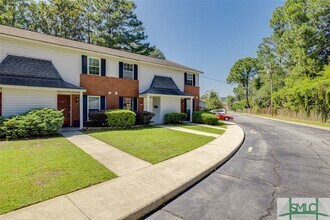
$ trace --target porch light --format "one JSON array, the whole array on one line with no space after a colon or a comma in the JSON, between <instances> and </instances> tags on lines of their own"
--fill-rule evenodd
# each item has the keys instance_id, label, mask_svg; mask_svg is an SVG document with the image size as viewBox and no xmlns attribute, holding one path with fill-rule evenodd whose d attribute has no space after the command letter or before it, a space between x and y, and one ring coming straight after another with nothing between
<instances>
[{"instance_id":1,"label":"porch light","mask_svg":"<svg viewBox=\"0 0 330 220\"><path fill-rule=\"evenodd\" d=\"M79 101L79 98L76 98L76 103L80 102Z\"/></svg>"}]
</instances>

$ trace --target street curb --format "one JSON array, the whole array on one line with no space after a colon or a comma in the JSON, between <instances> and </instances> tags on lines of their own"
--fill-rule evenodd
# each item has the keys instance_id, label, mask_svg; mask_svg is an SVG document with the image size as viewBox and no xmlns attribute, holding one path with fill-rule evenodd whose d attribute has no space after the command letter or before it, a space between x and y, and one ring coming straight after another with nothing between
<instances>
[{"instance_id":1,"label":"street curb","mask_svg":"<svg viewBox=\"0 0 330 220\"><path fill-rule=\"evenodd\" d=\"M143 208L134 212L129 214L123 218L121 219L139 219L146 216L160 207L185 191L204 178L226 162L237 152L243 143L245 138L245 134L242 128L235 123L234 123L229 126L235 126L239 127L243 134L239 137L231 137L236 139L240 139L240 141L228 155L217 162L201 173L198 174L193 178L189 180L184 184L180 186L179 186L171 192L166 195L164 195L156 200L153 201ZM221 136L215 139L219 139L223 136Z\"/></svg>"},{"instance_id":2,"label":"street curb","mask_svg":"<svg viewBox=\"0 0 330 220\"><path fill-rule=\"evenodd\" d=\"M286 123L298 125L308 127L321 129L325 130L330 131L330 128L316 125L309 124L297 122L294 122L281 119L266 117L258 115L246 113L238 112L235 113L246 115L253 116L261 118L266 119L277 121L284 122Z\"/></svg>"}]
</instances>

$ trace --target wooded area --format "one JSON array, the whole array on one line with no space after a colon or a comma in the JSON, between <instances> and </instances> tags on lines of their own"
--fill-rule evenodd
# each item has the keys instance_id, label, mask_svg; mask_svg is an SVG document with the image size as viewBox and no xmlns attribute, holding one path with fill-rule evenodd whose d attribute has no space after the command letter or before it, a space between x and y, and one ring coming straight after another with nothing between
<instances>
[{"instance_id":1,"label":"wooded area","mask_svg":"<svg viewBox=\"0 0 330 220\"><path fill-rule=\"evenodd\" d=\"M237 61L232 68L226 82L238 85L234 89L235 96L231 96L227 97L227 103L230 108L234 110L242 110L246 108L252 108L256 112L261 109L268 109L275 114L278 112L293 112L297 114L303 114L308 117L312 115L325 122L329 120L330 116L330 67L329 63L330 47L330 1L324 0L289 0L282 6L277 8L273 13L270 23L273 32L271 36L264 38L257 51L258 58L245 58Z\"/></svg>"},{"instance_id":2,"label":"wooded area","mask_svg":"<svg viewBox=\"0 0 330 220\"><path fill-rule=\"evenodd\" d=\"M147 35L145 34L143 25L134 12L136 6L133 1L125 0L45 0L38 1L31 0L0 0L0 24L16 27L29 30L64 38L126 51L154 57L165 59L164 54L158 49L147 41Z\"/></svg>"}]
</instances>

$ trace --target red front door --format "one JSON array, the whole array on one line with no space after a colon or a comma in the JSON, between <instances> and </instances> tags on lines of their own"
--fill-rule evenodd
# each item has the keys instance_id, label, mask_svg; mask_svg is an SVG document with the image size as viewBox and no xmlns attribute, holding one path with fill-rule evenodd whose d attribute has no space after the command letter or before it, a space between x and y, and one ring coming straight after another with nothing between
<instances>
[{"instance_id":1,"label":"red front door","mask_svg":"<svg viewBox=\"0 0 330 220\"><path fill-rule=\"evenodd\" d=\"M59 110L63 110L64 119L64 123L63 126L65 127L70 126L70 95L58 95L57 98L57 109Z\"/></svg>"}]
</instances>

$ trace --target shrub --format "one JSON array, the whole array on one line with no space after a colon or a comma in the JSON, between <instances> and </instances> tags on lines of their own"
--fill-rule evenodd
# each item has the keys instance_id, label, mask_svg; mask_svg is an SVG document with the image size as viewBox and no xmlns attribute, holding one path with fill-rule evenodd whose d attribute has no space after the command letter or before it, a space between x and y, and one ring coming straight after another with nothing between
<instances>
[{"instance_id":1,"label":"shrub","mask_svg":"<svg viewBox=\"0 0 330 220\"><path fill-rule=\"evenodd\" d=\"M195 123L205 124L212 125L217 125L219 124L218 120L219 121L218 117L212 113L208 112L198 111L194 111L193 114L193 120L191 120Z\"/></svg>"},{"instance_id":2,"label":"shrub","mask_svg":"<svg viewBox=\"0 0 330 220\"><path fill-rule=\"evenodd\" d=\"M6 139L12 139L32 137L38 137L51 135L56 134L63 124L64 120L63 113L60 111L48 108L37 109L31 110L25 113L9 118L3 120L2 125L0 124L1 128L1 132Z\"/></svg>"},{"instance_id":3,"label":"shrub","mask_svg":"<svg viewBox=\"0 0 330 220\"><path fill-rule=\"evenodd\" d=\"M3 123L5 122L6 118L5 117L1 117L0 115L0 138L4 138L5 136L5 131L3 127Z\"/></svg>"},{"instance_id":4,"label":"shrub","mask_svg":"<svg viewBox=\"0 0 330 220\"><path fill-rule=\"evenodd\" d=\"M106 123L107 116L106 115L106 111L104 110L97 110L99 111L94 111L89 113L89 118L91 122L90 121L90 126L104 126Z\"/></svg>"},{"instance_id":5,"label":"shrub","mask_svg":"<svg viewBox=\"0 0 330 220\"><path fill-rule=\"evenodd\" d=\"M106 118L107 123L110 127L114 127L127 128L132 127L135 123L136 118L135 117L136 114L132 111L128 110L118 109L116 110L110 110L106 111L107 120Z\"/></svg>"},{"instance_id":6,"label":"shrub","mask_svg":"<svg viewBox=\"0 0 330 220\"><path fill-rule=\"evenodd\" d=\"M138 125L149 125L151 124L151 120L155 115L154 113L146 111L135 111L136 117L136 119L135 124Z\"/></svg>"},{"instance_id":7,"label":"shrub","mask_svg":"<svg viewBox=\"0 0 330 220\"><path fill-rule=\"evenodd\" d=\"M174 113L169 113L165 114L164 119L165 120L165 124L177 124L184 121L187 117L188 116L184 113L178 113L172 112Z\"/></svg>"},{"instance_id":8,"label":"shrub","mask_svg":"<svg viewBox=\"0 0 330 220\"><path fill-rule=\"evenodd\" d=\"M208 113L206 114L204 113L201 115L203 123L209 125L218 125L219 121L218 123L219 120L217 116L212 114L208 114Z\"/></svg>"}]
</instances>

